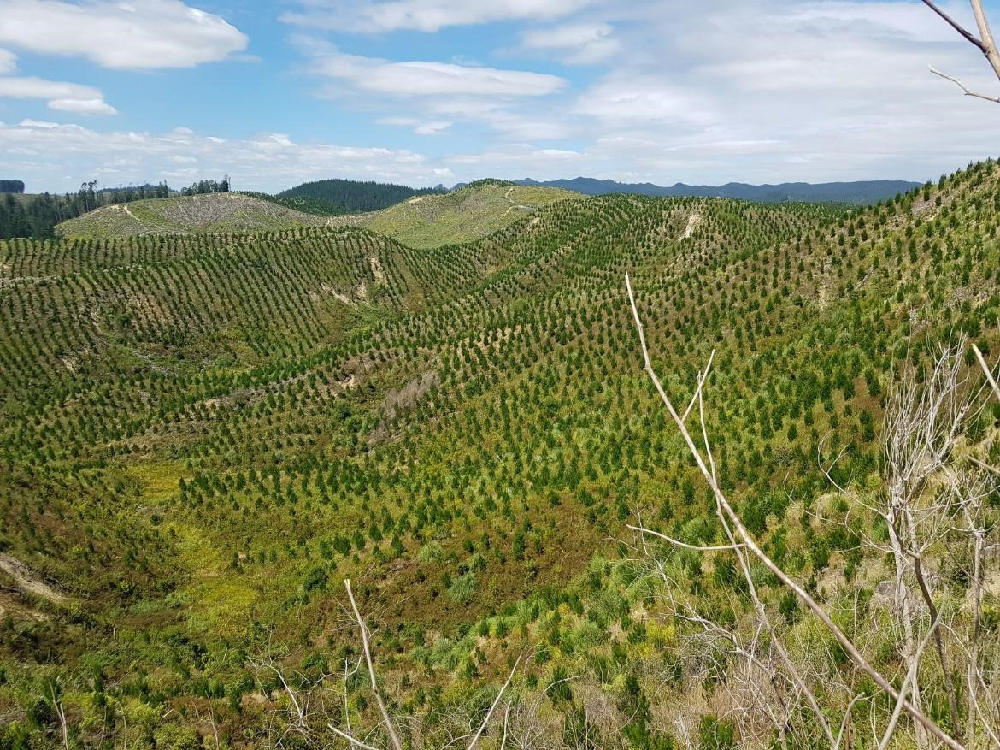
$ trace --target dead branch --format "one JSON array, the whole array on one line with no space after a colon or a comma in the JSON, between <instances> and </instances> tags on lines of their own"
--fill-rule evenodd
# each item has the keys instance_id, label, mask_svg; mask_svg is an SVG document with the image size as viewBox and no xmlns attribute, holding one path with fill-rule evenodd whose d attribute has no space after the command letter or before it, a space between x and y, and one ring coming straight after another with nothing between
<instances>
[{"instance_id":1,"label":"dead branch","mask_svg":"<svg viewBox=\"0 0 1000 750\"><path fill-rule=\"evenodd\" d=\"M942 72L932 66L928 66L931 73L951 82L957 85L963 92L966 96L983 99L995 103L1000 103L1000 97L983 94L970 89L959 79L955 77Z\"/></svg>"},{"instance_id":2,"label":"dead branch","mask_svg":"<svg viewBox=\"0 0 1000 750\"><path fill-rule=\"evenodd\" d=\"M478 742L490 719L494 711L501 700L513 677L521 661L521 657L519 656L509 674L507 679L501 688L478 729L468 746L468 750L473 750ZM506 719L505 721L505 729L506 727Z\"/></svg>"},{"instance_id":3,"label":"dead branch","mask_svg":"<svg viewBox=\"0 0 1000 750\"><path fill-rule=\"evenodd\" d=\"M757 545L718 484L714 468L714 458L710 469L665 390L651 363L644 330L634 297L628 273L625 275L625 284L641 346L645 370L679 431L698 467L713 493L717 503L717 513L728 535L732 534L730 526L746 547L787 587L792 590L835 638L852 661L875 682L878 687L901 705L903 710L915 721L952 750L964 750L963 745L953 738L916 706L902 696L882 674L872 666L848 637L833 621L822 607ZM832 733L827 726L827 732L833 745ZM731 545L736 546L736 540L730 536ZM737 553L742 562L742 547Z\"/></svg>"},{"instance_id":4,"label":"dead branch","mask_svg":"<svg viewBox=\"0 0 1000 750\"><path fill-rule=\"evenodd\" d=\"M965 28L945 12L932 0L921 0L929 8L957 32L960 36L979 50L987 60L997 77L1000 78L1000 55L983 4L982 0L970 0L978 29L979 36ZM930 72L954 83L962 89L966 96L980 98L995 103L1000 103L1000 98L984 94L971 90L957 78L941 72L932 67Z\"/></svg>"},{"instance_id":5,"label":"dead branch","mask_svg":"<svg viewBox=\"0 0 1000 750\"><path fill-rule=\"evenodd\" d=\"M375 696L393 746L397 750L402 750L401 744L389 715L378 686L378 682L370 652L369 641L366 625L359 611L352 592L350 579L345 579L344 583L357 622L360 630L364 652L367 664L373 692Z\"/></svg>"}]
</instances>

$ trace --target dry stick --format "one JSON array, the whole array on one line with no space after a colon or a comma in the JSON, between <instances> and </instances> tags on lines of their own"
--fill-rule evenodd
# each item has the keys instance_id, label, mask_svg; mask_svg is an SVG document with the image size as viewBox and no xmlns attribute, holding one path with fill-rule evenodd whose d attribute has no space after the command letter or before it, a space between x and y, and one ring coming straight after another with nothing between
<instances>
[{"instance_id":1,"label":"dry stick","mask_svg":"<svg viewBox=\"0 0 1000 750\"><path fill-rule=\"evenodd\" d=\"M708 546L699 546L688 544L679 540L674 539L661 533L642 527L638 527L626 524L626 528L644 534L648 534L662 539L673 545L686 549L700 552L719 551L734 550L743 546L742 544L730 545Z\"/></svg>"},{"instance_id":2,"label":"dry stick","mask_svg":"<svg viewBox=\"0 0 1000 750\"><path fill-rule=\"evenodd\" d=\"M987 364L981 352L977 346L973 343L972 348L987 379L998 400L1000 400L1000 387L994 377L990 368Z\"/></svg>"},{"instance_id":3,"label":"dry stick","mask_svg":"<svg viewBox=\"0 0 1000 750\"><path fill-rule=\"evenodd\" d=\"M984 728L996 744L1000 745L1000 741L990 726L988 720L981 710L977 696L978 660L978 649L981 624L982 556L983 530L977 527L974 517L967 504L962 505L969 525L973 530L975 541L973 572L974 600L974 616L972 646L972 653L970 657L967 678L970 701L979 715L983 718ZM1000 388L982 353L974 343L972 349L996 397L1000 401ZM973 463L995 474L1000 474L997 469L973 457ZM968 723L970 737L975 730L975 723L971 711Z\"/></svg>"},{"instance_id":4,"label":"dry stick","mask_svg":"<svg viewBox=\"0 0 1000 750\"><path fill-rule=\"evenodd\" d=\"M940 613L934 602L924 576L920 556L915 554L913 558L913 566L916 579L926 606L934 624L932 628L936 650L944 677L944 681L947 687L947 693L949 704L949 711L953 727L957 730L959 722L955 690L947 664L940 629L936 627L940 619Z\"/></svg>"},{"instance_id":5,"label":"dry stick","mask_svg":"<svg viewBox=\"0 0 1000 750\"><path fill-rule=\"evenodd\" d=\"M506 681L500 690L474 737L468 746L468 750L473 750L486 727L495 709L499 703L504 693L508 687L521 661L520 655L514 665Z\"/></svg>"},{"instance_id":6,"label":"dry stick","mask_svg":"<svg viewBox=\"0 0 1000 750\"><path fill-rule=\"evenodd\" d=\"M54 681L50 686L51 699L55 710L60 721L63 741L66 750L69 750L68 726L64 710L57 696Z\"/></svg>"},{"instance_id":7,"label":"dry stick","mask_svg":"<svg viewBox=\"0 0 1000 750\"><path fill-rule=\"evenodd\" d=\"M359 747L363 750L380 750L380 749L362 742L359 740L337 728L331 724L327 724L329 729L339 736L349 741L352 747Z\"/></svg>"},{"instance_id":8,"label":"dry stick","mask_svg":"<svg viewBox=\"0 0 1000 750\"><path fill-rule=\"evenodd\" d=\"M902 685L892 714L881 741L878 746L879 750L884 750L890 742L903 708L906 693L915 685L920 660L932 634L936 633L939 621L936 617L928 632L912 657L906 676Z\"/></svg>"},{"instance_id":9,"label":"dry stick","mask_svg":"<svg viewBox=\"0 0 1000 750\"><path fill-rule=\"evenodd\" d=\"M955 77L942 72L932 66L928 66L931 73L956 84L963 91L966 96L984 99L993 103L1000 103L1000 97L980 93L970 89L959 79Z\"/></svg>"},{"instance_id":10,"label":"dry stick","mask_svg":"<svg viewBox=\"0 0 1000 750\"><path fill-rule=\"evenodd\" d=\"M883 675L872 667L851 641L816 601L781 569L755 542L724 494L706 464L652 367L644 331L635 301L629 278L626 273L625 284L639 335L644 361L644 368L678 428L689 450L723 510L730 519L746 546L782 583L793 591L834 636L851 659L885 692L895 700L900 700L900 695ZM904 711L952 750L965 750L964 746L949 735L921 711L904 699L902 703Z\"/></svg>"},{"instance_id":11,"label":"dry stick","mask_svg":"<svg viewBox=\"0 0 1000 750\"><path fill-rule=\"evenodd\" d=\"M500 750L504 750L506 743L508 731L508 722L512 704L508 701L505 711L504 715L503 734L502 741L500 746Z\"/></svg>"},{"instance_id":12,"label":"dry stick","mask_svg":"<svg viewBox=\"0 0 1000 750\"><path fill-rule=\"evenodd\" d=\"M395 750L402 750L402 746L394 728L380 692L374 667L370 652L367 630L359 611L352 593L350 579L345 579L344 583L358 624L361 632L363 647L372 685L372 689L374 693L392 743Z\"/></svg>"}]
</instances>

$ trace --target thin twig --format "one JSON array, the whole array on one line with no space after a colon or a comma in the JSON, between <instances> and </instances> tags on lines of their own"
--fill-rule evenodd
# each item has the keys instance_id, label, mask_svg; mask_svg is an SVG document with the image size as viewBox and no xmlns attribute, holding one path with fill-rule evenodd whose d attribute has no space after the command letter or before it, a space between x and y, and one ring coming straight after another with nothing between
<instances>
[{"instance_id":1,"label":"thin twig","mask_svg":"<svg viewBox=\"0 0 1000 750\"><path fill-rule=\"evenodd\" d=\"M367 744L344 732L331 724L327 724L329 729L339 736L349 741L352 747L359 747L363 750L381 750L381 749Z\"/></svg>"},{"instance_id":2,"label":"thin twig","mask_svg":"<svg viewBox=\"0 0 1000 750\"><path fill-rule=\"evenodd\" d=\"M670 537L658 532L643 527L639 527L626 524L626 528L644 534L648 534L662 539L673 545L686 549L700 552L719 551L733 550L745 546L741 544L731 545L703 546L692 545Z\"/></svg>"},{"instance_id":3,"label":"thin twig","mask_svg":"<svg viewBox=\"0 0 1000 750\"><path fill-rule=\"evenodd\" d=\"M395 750L402 750L402 746L390 718L386 707L381 695L370 651L367 629L359 611L352 592L350 579L345 579L344 583L361 633L364 652L374 693L392 743Z\"/></svg>"},{"instance_id":4,"label":"thin twig","mask_svg":"<svg viewBox=\"0 0 1000 750\"><path fill-rule=\"evenodd\" d=\"M996 97L980 93L970 89L960 80L955 77L942 72L929 65L930 72L957 85L963 91L966 96L983 99L991 102L1000 104L1000 97Z\"/></svg>"},{"instance_id":5,"label":"thin twig","mask_svg":"<svg viewBox=\"0 0 1000 750\"><path fill-rule=\"evenodd\" d=\"M506 681L498 693L494 701L483 720L478 730L472 739L468 746L468 750L473 750L486 727L493 713L510 683L521 661L521 657L519 655Z\"/></svg>"}]
</instances>

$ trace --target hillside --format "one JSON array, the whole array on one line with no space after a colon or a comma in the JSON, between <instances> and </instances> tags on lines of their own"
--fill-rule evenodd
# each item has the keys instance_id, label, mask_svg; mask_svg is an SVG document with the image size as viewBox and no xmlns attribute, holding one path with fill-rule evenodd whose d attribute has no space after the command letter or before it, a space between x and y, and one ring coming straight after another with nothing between
<instances>
[{"instance_id":1,"label":"hillside","mask_svg":"<svg viewBox=\"0 0 1000 750\"><path fill-rule=\"evenodd\" d=\"M521 180L518 184L560 188L587 195L628 193L658 197L721 197L767 203L805 202L818 203L841 203L859 205L875 204L920 187L919 183L896 180L882 180L822 183L814 184L800 182L771 185L752 185L741 183L730 183L720 186L696 186L679 183L672 186L660 186L649 183L620 183L616 181L578 177L574 179L545 181Z\"/></svg>"},{"instance_id":2,"label":"hillside","mask_svg":"<svg viewBox=\"0 0 1000 750\"><path fill-rule=\"evenodd\" d=\"M167 234L274 231L299 226L323 226L328 222L326 217L294 210L263 198L239 193L209 193L200 195L145 200L106 206L59 224L55 229L61 237L125 237L154 234Z\"/></svg>"},{"instance_id":3,"label":"hillside","mask_svg":"<svg viewBox=\"0 0 1000 750\"><path fill-rule=\"evenodd\" d=\"M284 199L308 199L325 203L336 208L339 213L360 213L381 210L415 197L443 193L443 188L425 188L417 189L406 186L379 183L372 181L361 181L337 179L328 179L305 183L281 192L276 197Z\"/></svg>"},{"instance_id":4,"label":"hillside","mask_svg":"<svg viewBox=\"0 0 1000 750\"><path fill-rule=\"evenodd\" d=\"M354 727L374 747L390 747L365 669L343 582L348 577L369 625L385 701L413 747L439 747L474 732L513 669L512 685L481 746L562 747L717 748L782 745L765 712L738 713L741 699L775 693L791 707L779 732L788 747L824 746L800 692L768 677L741 683L740 648L766 653L773 641L754 629L751 584L795 653L809 656L808 682L843 711L844 683L874 692L769 571L754 566L749 584L737 571L707 490L646 376L622 279L629 272L655 366L675 399L686 405L713 350L703 415L696 405L689 422L713 440L721 482L758 541L862 640L867 657L901 684L906 671L883 589L893 574L886 555L860 544L874 523L866 508L883 494L882 422L898 378L964 332L986 352L998 352L1000 171L992 161L870 209L619 195L580 199L561 191L486 183L352 219L369 227L308 227L244 234L0 242L0 713L9 746L54 747L62 744L57 708L70 718L73 743L168 747L350 746L328 726ZM996 464L998 407L981 408L961 451ZM715 550L708 556L639 539L626 528L638 519L672 537ZM937 588L961 586L965 542L950 549L931 579ZM938 717L947 714L947 682L929 667L923 697ZM980 628L993 639L1000 605L991 568ZM892 706L870 697L870 706L844 721L862 743L870 712L892 713ZM982 542L996 544L997 500L985 491ZM739 634L735 645L691 616L695 607ZM964 627L962 599L950 603L951 628Z\"/></svg>"},{"instance_id":5,"label":"hillside","mask_svg":"<svg viewBox=\"0 0 1000 750\"><path fill-rule=\"evenodd\" d=\"M448 194L418 196L379 212L337 218L332 221L339 225L361 226L391 237L406 245L417 248L431 248L468 242L487 236L532 214L541 207L561 201L580 197L567 191L551 188L526 187L485 179Z\"/></svg>"}]
</instances>

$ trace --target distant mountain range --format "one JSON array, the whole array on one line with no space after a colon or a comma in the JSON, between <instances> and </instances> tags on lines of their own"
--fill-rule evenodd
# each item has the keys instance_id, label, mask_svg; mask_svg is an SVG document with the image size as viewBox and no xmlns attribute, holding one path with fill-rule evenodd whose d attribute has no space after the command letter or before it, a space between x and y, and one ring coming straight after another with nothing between
<instances>
[{"instance_id":1,"label":"distant mountain range","mask_svg":"<svg viewBox=\"0 0 1000 750\"><path fill-rule=\"evenodd\" d=\"M529 179L519 180L518 184L563 188L587 195L596 195L614 193L630 193L660 197L721 197L739 199L763 203L776 203L797 202L867 204L874 203L920 187L920 183L896 180L881 180L811 184L800 182L771 185L752 185L741 183L731 183L721 186L695 186L678 183L672 186L660 186L649 183L628 184L615 181L580 177L574 179L539 181Z\"/></svg>"}]
</instances>

